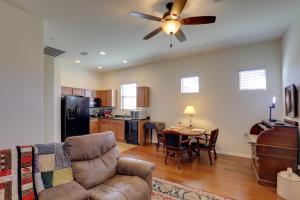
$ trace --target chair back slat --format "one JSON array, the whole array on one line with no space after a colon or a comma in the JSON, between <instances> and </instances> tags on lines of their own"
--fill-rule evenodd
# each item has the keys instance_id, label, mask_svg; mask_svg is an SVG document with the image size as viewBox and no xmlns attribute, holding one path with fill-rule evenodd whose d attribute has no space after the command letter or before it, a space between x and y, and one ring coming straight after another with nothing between
<instances>
[{"instance_id":1,"label":"chair back slat","mask_svg":"<svg viewBox=\"0 0 300 200\"><path fill-rule=\"evenodd\" d=\"M210 147L215 146L217 141L219 130L220 129L216 129L212 131L211 130L210 140L209 141L209 145Z\"/></svg>"},{"instance_id":2,"label":"chair back slat","mask_svg":"<svg viewBox=\"0 0 300 200\"><path fill-rule=\"evenodd\" d=\"M155 123L156 129L157 132L162 132L165 128L165 123L163 122L157 122Z\"/></svg>"}]
</instances>

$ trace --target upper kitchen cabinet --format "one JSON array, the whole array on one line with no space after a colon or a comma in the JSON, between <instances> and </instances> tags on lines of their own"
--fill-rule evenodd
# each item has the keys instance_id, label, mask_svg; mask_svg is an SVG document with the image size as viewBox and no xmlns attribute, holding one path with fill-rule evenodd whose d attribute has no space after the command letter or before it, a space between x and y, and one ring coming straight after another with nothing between
<instances>
[{"instance_id":1,"label":"upper kitchen cabinet","mask_svg":"<svg viewBox=\"0 0 300 200\"><path fill-rule=\"evenodd\" d=\"M97 91L88 89L85 89L85 97L94 98L98 97L97 96Z\"/></svg>"},{"instance_id":2,"label":"upper kitchen cabinet","mask_svg":"<svg viewBox=\"0 0 300 200\"><path fill-rule=\"evenodd\" d=\"M83 89L77 88L73 88L73 91L72 92L74 96L85 96L85 90Z\"/></svg>"},{"instance_id":3,"label":"upper kitchen cabinet","mask_svg":"<svg viewBox=\"0 0 300 200\"><path fill-rule=\"evenodd\" d=\"M101 91L97 91L97 97L101 99L102 101L102 106L105 107L116 107L117 105L117 91L115 90L99 90Z\"/></svg>"},{"instance_id":4,"label":"upper kitchen cabinet","mask_svg":"<svg viewBox=\"0 0 300 200\"><path fill-rule=\"evenodd\" d=\"M107 98L107 106L112 107L116 107L117 105L117 90L106 90Z\"/></svg>"},{"instance_id":5,"label":"upper kitchen cabinet","mask_svg":"<svg viewBox=\"0 0 300 200\"><path fill-rule=\"evenodd\" d=\"M61 95L64 96L68 96L73 95L73 88L69 87L61 87Z\"/></svg>"},{"instance_id":6,"label":"upper kitchen cabinet","mask_svg":"<svg viewBox=\"0 0 300 200\"><path fill-rule=\"evenodd\" d=\"M150 106L149 97L150 88L149 87L141 86L142 87L137 87L137 107L148 107Z\"/></svg>"}]
</instances>

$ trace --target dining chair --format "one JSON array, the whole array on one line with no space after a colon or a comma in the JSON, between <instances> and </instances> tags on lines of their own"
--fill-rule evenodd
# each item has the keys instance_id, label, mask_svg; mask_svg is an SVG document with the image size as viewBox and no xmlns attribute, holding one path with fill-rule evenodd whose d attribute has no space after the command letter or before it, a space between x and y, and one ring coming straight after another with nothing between
<instances>
[{"instance_id":1,"label":"dining chair","mask_svg":"<svg viewBox=\"0 0 300 200\"><path fill-rule=\"evenodd\" d=\"M163 131L165 142L165 164L167 165L168 156L172 156L174 155L177 160L177 165L178 169L180 169L180 165L181 159L183 154L187 153L189 157L190 160L192 160L192 152L189 144L190 140L188 137L181 137L183 136L179 133L174 132L170 131Z\"/></svg>"},{"instance_id":2,"label":"dining chair","mask_svg":"<svg viewBox=\"0 0 300 200\"><path fill-rule=\"evenodd\" d=\"M162 131L165 129L165 123L163 122L157 122L155 123L156 129L156 133L157 139L156 150L157 152L159 148L162 144L165 150L165 141L164 136Z\"/></svg>"},{"instance_id":3,"label":"dining chair","mask_svg":"<svg viewBox=\"0 0 300 200\"><path fill-rule=\"evenodd\" d=\"M216 149L215 149L218 136L219 130L220 129L216 129L210 132L212 133L209 136L208 133L206 138L199 137L195 137L197 141L198 142L193 142L191 143L191 147L200 157L200 150L202 150L207 151L209 156L211 166L213 164L212 159L211 153L213 150L214 154L214 159L216 160L217 158Z\"/></svg>"}]
</instances>

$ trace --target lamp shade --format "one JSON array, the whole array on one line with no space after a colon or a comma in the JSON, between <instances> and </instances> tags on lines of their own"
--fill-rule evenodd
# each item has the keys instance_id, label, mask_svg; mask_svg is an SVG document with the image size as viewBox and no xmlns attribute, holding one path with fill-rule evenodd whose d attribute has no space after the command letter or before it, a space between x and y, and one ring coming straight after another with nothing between
<instances>
[{"instance_id":1,"label":"lamp shade","mask_svg":"<svg viewBox=\"0 0 300 200\"><path fill-rule=\"evenodd\" d=\"M163 31L168 34L171 35L175 34L179 29L181 25L181 23L179 21L175 20L170 20L163 22L162 27Z\"/></svg>"},{"instance_id":2,"label":"lamp shade","mask_svg":"<svg viewBox=\"0 0 300 200\"><path fill-rule=\"evenodd\" d=\"M196 112L193 106L186 106L185 111L184 109L184 114L195 115L196 113Z\"/></svg>"}]
</instances>

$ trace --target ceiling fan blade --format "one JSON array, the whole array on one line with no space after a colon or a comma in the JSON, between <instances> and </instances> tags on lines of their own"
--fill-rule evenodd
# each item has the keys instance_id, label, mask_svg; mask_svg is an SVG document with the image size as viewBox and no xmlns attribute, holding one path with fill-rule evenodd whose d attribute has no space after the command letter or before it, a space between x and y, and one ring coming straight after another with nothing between
<instances>
[{"instance_id":1,"label":"ceiling fan blade","mask_svg":"<svg viewBox=\"0 0 300 200\"><path fill-rule=\"evenodd\" d=\"M130 15L132 15L132 16L141 18L154 21L159 21L159 23L162 19L158 17L154 16L141 13L137 12L131 12Z\"/></svg>"},{"instance_id":2,"label":"ceiling fan blade","mask_svg":"<svg viewBox=\"0 0 300 200\"><path fill-rule=\"evenodd\" d=\"M151 38L162 31L162 28L161 27L153 31L149 34L144 37L144 38L142 39L147 40Z\"/></svg>"},{"instance_id":3,"label":"ceiling fan blade","mask_svg":"<svg viewBox=\"0 0 300 200\"><path fill-rule=\"evenodd\" d=\"M197 17L192 17L180 19L181 24L184 25L189 25L206 24L215 23L216 19L216 17L214 16L199 16Z\"/></svg>"},{"instance_id":4,"label":"ceiling fan blade","mask_svg":"<svg viewBox=\"0 0 300 200\"><path fill-rule=\"evenodd\" d=\"M186 41L186 37L182 30L180 29L175 33L175 37L181 42L185 42Z\"/></svg>"},{"instance_id":5,"label":"ceiling fan blade","mask_svg":"<svg viewBox=\"0 0 300 200\"><path fill-rule=\"evenodd\" d=\"M177 18L179 17L187 2L187 0L175 0L172 7L171 12L171 18L173 15L176 19Z\"/></svg>"}]
</instances>

